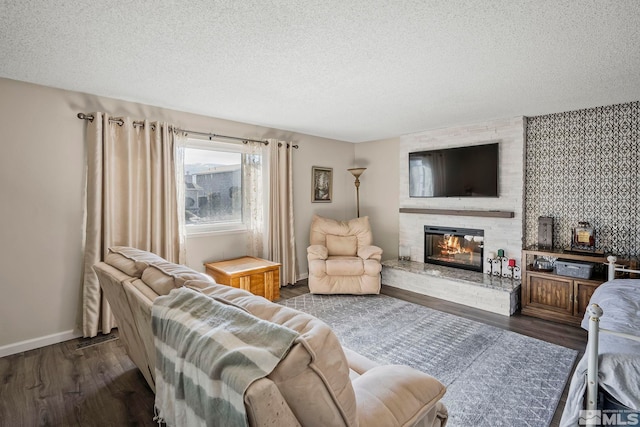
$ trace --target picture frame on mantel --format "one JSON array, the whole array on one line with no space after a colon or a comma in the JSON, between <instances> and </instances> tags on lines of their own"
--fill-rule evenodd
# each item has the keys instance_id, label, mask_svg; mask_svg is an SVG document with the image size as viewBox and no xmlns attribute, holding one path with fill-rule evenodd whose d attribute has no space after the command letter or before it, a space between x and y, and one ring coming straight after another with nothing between
<instances>
[{"instance_id":1,"label":"picture frame on mantel","mask_svg":"<svg viewBox=\"0 0 640 427\"><path fill-rule=\"evenodd\" d=\"M312 169L312 178L311 182L312 186L312 203L331 203L332 199L332 168L325 167L313 166Z\"/></svg>"}]
</instances>

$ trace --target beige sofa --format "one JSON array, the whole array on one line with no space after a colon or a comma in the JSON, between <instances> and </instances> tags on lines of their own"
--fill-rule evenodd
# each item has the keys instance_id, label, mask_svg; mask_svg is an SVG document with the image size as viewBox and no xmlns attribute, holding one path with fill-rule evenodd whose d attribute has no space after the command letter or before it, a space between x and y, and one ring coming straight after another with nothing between
<instances>
[{"instance_id":1,"label":"beige sofa","mask_svg":"<svg viewBox=\"0 0 640 427\"><path fill-rule=\"evenodd\" d=\"M104 261L94 266L102 288L111 306L119 326L119 334L131 358L141 371L151 388L155 390L155 351L151 326L151 310L154 299L169 292L175 287L186 286L243 308L256 317L286 326L298 332L300 336L270 375L251 384L245 393L245 406L250 426L414 426L445 426L448 412L440 400L446 388L433 377L406 366L379 366L362 356L342 347L329 327L315 317L274 303L243 290L217 284L209 277L181 265L172 264L153 254L128 247L115 247L110 250Z\"/></svg>"},{"instance_id":2,"label":"beige sofa","mask_svg":"<svg viewBox=\"0 0 640 427\"><path fill-rule=\"evenodd\" d=\"M339 221L314 215L310 228L310 245L307 250L307 254L309 270L308 284L311 293L324 294L379 294L381 285L381 263L382 249L372 244L373 239L368 217L362 217L346 221Z\"/></svg>"}]
</instances>

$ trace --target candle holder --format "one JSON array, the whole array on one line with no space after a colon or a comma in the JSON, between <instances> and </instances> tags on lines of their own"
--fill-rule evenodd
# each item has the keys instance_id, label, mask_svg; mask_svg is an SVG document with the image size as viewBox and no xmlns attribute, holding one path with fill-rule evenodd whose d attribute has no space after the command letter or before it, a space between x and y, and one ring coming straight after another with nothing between
<instances>
[{"instance_id":1,"label":"candle holder","mask_svg":"<svg viewBox=\"0 0 640 427\"><path fill-rule=\"evenodd\" d=\"M520 280L521 278L521 268L517 266L514 266L513 269L513 279L516 280Z\"/></svg>"},{"instance_id":2,"label":"candle holder","mask_svg":"<svg viewBox=\"0 0 640 427\"><path fill-rule=\"evenodd\" d=\"M509 265L507 267L508 271L508 275L506 276L505 277L513 279L514 277L514 271L516 267Z\"/></svg>"},{"instance_id":3,"label":"candle holder","mask_svg":"<svg viewBox=\"0 0 640 427\"><path fill-rule=\"evenodd\" d=\"M502 274L502 263L501 258L498 257L492 260L492 275L495 276L501 276Z\"/></svg>"},{"instance_id":4,"label":"candle holder","mask_svg":"<svg viewBox=\"0 0 640 427\"><path fill-rule=\"evenodd\" d=\"M509 266L510 265L509 260L507 257L504 256L500 258L501 264L501 275L506 278L511 277Z\"/></svg>"},{"instance_id":5,"label":"candle holder","mask_svg":"<svg viewBox=\"0 0 640 427\"><path fill-rule=\"evenodd\" d=\"M486 274L492 275L493 273L493 261L496 257L495 253L493 252L486 252L487 258L485 259L486 261L486 266L485 270Z\"/></svg>"},{"instance_id":6,"label":"candle holder","mask_svg":"<svg viewBox=\"0 0 640 427\"><path fill-rule=\"evenodd\" d=\"M513 278L513 273L516 266L516 260L514 259L508 259L506 262L506 267L505 264L505 258L503 258L503 277L512 278Z\"/></svg>"},{"instance_id":7,"label":"candle holder","mask_svg":"<svg viewBox=\"0 0 640 427\"><path fill-rule=\"evenodd\" d=\"M485 270L486 274L491 275L492 275L493 265L493 258L489 257L487 257L486 260L486 266Z\"/></svg>"}]
</instances>

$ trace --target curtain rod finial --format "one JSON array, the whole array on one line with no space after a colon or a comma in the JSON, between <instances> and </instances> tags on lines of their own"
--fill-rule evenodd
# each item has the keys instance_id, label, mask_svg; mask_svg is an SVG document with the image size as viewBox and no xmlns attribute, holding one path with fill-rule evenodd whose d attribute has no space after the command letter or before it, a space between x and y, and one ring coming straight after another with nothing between
<instances>
[{"instance_id":1,"label":"curtain rod finial","mask_svg":"<svg viewBox=\"0 0 640 427\"><path fill-rule=\"evenodd\" d=\"M87 120L91 122L93 121L94 117L93 115L88 115L84 113L80 112L77 115L78 118L83 120Z\"/></svg>"}]
</instances>

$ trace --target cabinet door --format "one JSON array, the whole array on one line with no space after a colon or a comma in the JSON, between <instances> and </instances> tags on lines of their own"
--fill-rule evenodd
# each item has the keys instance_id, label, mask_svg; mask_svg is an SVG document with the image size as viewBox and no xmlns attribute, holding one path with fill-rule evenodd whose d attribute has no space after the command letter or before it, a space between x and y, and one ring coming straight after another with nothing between
<instances>
[{"instance_id":1,"label":"cabinet door","mask_svg":"<svg viewBox=\"0 0 640 427\"><path fill-rule=\"evenodd\" d=\"M527 273L527 294L525 297L529 306L565 314L573 315L573 280L555 276L532 273Z\"/></svg>"},{"instance_id":2,"label":"cabinet door","mask_svg":"<svg viewBox=\"0 0 640 427\"><path fill-rule=\"evenodd\" d=\"M573 315L582 318L585 313L592 295L595 290L600 284L586 281L574 280L574 290L575 298L574 311Z\"/></svg>"}]
</instances>

